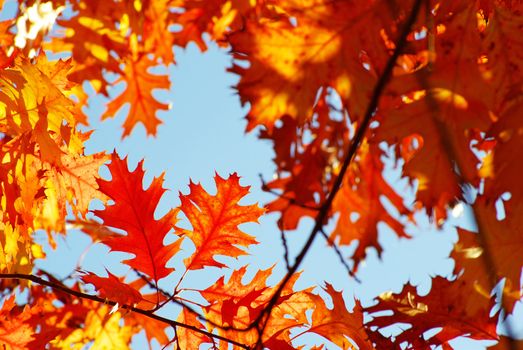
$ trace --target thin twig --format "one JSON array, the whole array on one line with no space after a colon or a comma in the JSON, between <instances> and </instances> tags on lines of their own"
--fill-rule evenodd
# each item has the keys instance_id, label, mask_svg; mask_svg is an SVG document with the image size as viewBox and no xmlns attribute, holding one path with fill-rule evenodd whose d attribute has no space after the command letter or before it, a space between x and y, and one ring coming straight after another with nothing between
<instances>
[{"instance_id":1,"label":"thin twig","mask_svg":"<svg viewBox=\"0 0 523 350\"><path fill-rule=\"evenodd\" d=\"M287 271L290 271L289 251L287 240L285 236L285 230L282 228L280 228L281 239L284 250L284 259L286 266ZM284 218L285 212L282 212L282 216L281 218L283 222L284 220Z\"/></svg>"},{"instance_id":2,"label":"thin twig","mask_svg":"<svg viewBox=\"0 0 523 350\"><path fill-rule=\"evenodd\" d=\"M343 178L365 135L377 107L381 95L391 75L397 59L404 48L406 44L407 37L418 15L423 0L416 0L413 5L411 12L406 20L399 37L394 50L377 82L365 114L349 146L348 151L339 173L334 182L332 189L321 208L316 217L314 226L307 241L300 252L297 256L295 262L282 280L277 289L265 308L250 326L250 328L260 323L266 315L269 320L272 310L278 301L283 290L303 261L328 216L332 203L341 186Z\"/></svg>"},{"instance_id":3,"label":"thin twig","mask_svg":"<svg viewBox=\"0 0 523 350\"><path fill-rule=\"evenodd\" d=\"M85 299L112 306L116 305L117 302L101 298L97 296L88 294L71 289L63 285L45 280L35 275L15 273L12 274L0 273L0 279L19 279L26 280L58 290L81 299ZM173 327L182 327L198 333L203 334L209 337L221 340L245 349L249 350L251 347L233 340L207 331L191 325L189 325L157 315L148 310L145 310L129 305L124 304L119 306L120 308L129 310L169 325Z\"/></svg>"},{"instance_id":4,"label":"thin twig","mask_svg":"<svg viewBox=\"0 0 523 350\"><path fill-rule=\"evenodd\" d=\"M320 231L320 233L325 239L333 249L338 257L341 263L346 269L348 273L356 282L361 283L361 280L355 275L350 267L345 260L342 253L337 245L325 232L323 228Z\"/></svg>"}]
</instances>

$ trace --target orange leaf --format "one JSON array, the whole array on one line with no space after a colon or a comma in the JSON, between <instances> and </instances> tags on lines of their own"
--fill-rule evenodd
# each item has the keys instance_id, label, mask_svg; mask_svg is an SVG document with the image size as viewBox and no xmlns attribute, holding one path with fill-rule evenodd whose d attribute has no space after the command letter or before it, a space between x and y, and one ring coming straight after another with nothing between
<instances>
[{"instance_id":1,"label":"orange leaf","mask_svg":"<svg viewBox=\"0 0 523 350\"><path fill-rule=\"evenodd\" d=\"M204 334L195 332L195 331L182 327L177 327L176 331L178 342L178 347L181 349L199 349L201 344L206 343L212 342L211 338ZM190 312L184 308L178 316L177 321L188 325L196 327L200 329L205 330L204 326L202 324L194 313Z\"/></svg>"},{"instance_id":2,"label":"orange leaf","mask_svg":"<svg viewBox=\"0 0 523 350\"><path fill-rule=\"evenodd\" d=\"M360 304L357 300L353 312L348 312L344 301L342 292L337 291L328 282L325 289L332 299L333 305L332 309L327 308L324 301L318 296L315 296L316 301L312 318L311 326L308 332L314 332L328 339L339 346L344 349L353 348L347 338L350 337L358 346L360 350L369 349L375 349L368 339L369 337L363 327L363 312Z\"/></svg>"},{"instance_id":3,"label":"orange leaf","mask_svg":"<svg viewBox=\"0 0 523 350\"><path fill-rule=\"evenodd\" d=\"M130 110L124 125L124 132L123 136L127 136L139 121L143 123L148 134L155 135L157 127L161 122L154 114L159 110L168 110L169 106L166 104L158 102L152 95L153 89L169 89L170 84L167 76L163 75L157 75L147 72L156 63L146 55L143 55L139 61L129 60L125 67L124 74L118 81L125 81L127 85L125 91L113 100L109 102L108 109L102 118L104 119L113 116L126 104L130 104Z\"/></svg>"},{"instance_id":4,"label":"orange leaf","mask_svg":"<svg viewBox=\"0 0 523 350\"><path fill-rule=\"evenodd\" d=\"M258 125L265 125L271 131L275 121L286 115L296 119L300 125L311 117L318 91L322 87L331 86L337 91L344 103L351 107L349 113L356 121L363 113L376 77L373 71L365 68L361 61L362 52L365 52L374 59L372 69L380 70L384 65L388 57L387 48L380 35L382 28L395 28L391 22L395 14L381 2L360 2L317 0L310 1L290 0L279 4L277 13L272 14L271 20L247 21L243 28L231 34L229 40L238 63L249 61L248 69L242 64L234 64L230 70L241 77L237 86L242 103L249 102L251 107L248 116L248 131Z\"/></svg>"},{"instance_id":5,"label":"orange leaf","mask_svg":"<svg viewBox=\"0 0 523 350\"><path fill-rule=\"evenodd\" d=\"M488 201L484 196L479 196L473 205L482 231L481 235L462 229L458 229L459 239L455 246L452 255L456 262L455 274L463 273L460 279L468 282L471 287L470 299L479 301L488 299L493 288L501 279L506 278L504 285L504 307L506 312L511 313L516 302L523 298L523 290L521 286L521 280L523 261L523 243L520 238L523 228L523 219L521 215L508 215L502 219L496 218L496 207L495 202ZM523 206L521 202L512 204L516 205L510 208L518 213L523 210ZM494 264L485 269L485 259L489 259ZM490 256L485 258L487 251ZM495 280L490 280L492 275Z\"/></svg>"},{"instance_id":6,"label":"orange leaf","mask_svg":"<svg viewBox=\"0 0 523 350\"><path fill-rule=\"evenodd\" d=\"M201 294L210 304L205 309L209 315L220 318L214 320L225 325L233 326L237 320L239 311L242 307L248 310L248 316L242 321L247 321L242 326L246 326L257 317L263 305L267 302L270 297L267 293L269 288L266 285L267 278L272 274L272 268L258 271L251 281L246 285L241 282L247 270L247 266L243 266L237 270L234 270L226 284L223 276L211 286L201 292Z\"/></svg>"},{"instance_id":7,"label":"orange leaf","mask_svg":"<svg viewBox=\"0 0 523 350\"><path fill-rule=\"evenodd\" d=\"M154 213L161 197L165 191L161 186L163 181L163 175L154 179L148 190L143 190L143 160L133 172L128 171L126 159L122 160L113 152L111 162L108 166L112 177L111 181L98 180L101 191L114 201L114 205L107 205L104 210L96 210L95 214L103 220L105 225L124 230L127 234L109 238L103 241L114 251L121 251L134 254L134 257L125 261L129 266L150 276L155 282L167 276L173 269L165 267L167 263L179 249L181 239L168 245L164 245L165 236L169 233L175 222L177 211L173 209L157 221L154 217Z\"/></svg>"},{"instance_id":8,"label":"orange leaf","mask_svg":"<svg viewBox=\"0 0 523 350\"><path fill-rule=\"evenodd\" d=\"M401 237L409 237L404 231L404 227L400 220L391 215L382 203L381 199L384 195L401 214L406 214L408 210L403 203L403 198L383 179L383 164L380 159L382 152L378 147L370 145L365 141L361 144L357 157L358 161L353 163L345 177L343 185L333 201L332 212L339 212L340 216L335 229L331 235L332 240L340 245L349 244L355 239L359 240L358 246L353 255L356 270L359 261L365 257L366 247L375 247L379 255L382 249L378 242L378 231L377 226L379 222L384 222ZM357 219L353 219L353 215L357 215Z\"/></svg>"},{"instance_id":9,"label":"orange leaf","mask_svg":"<svg viewBox=\"0 0 523 350\"><path fill-rule=\"evenodd\" d=\"M23 350L28 349L28 344L34 339L33 337L34 331L30 324L26 322L30 317L30 312L22 312L17 314L15 308L17 307L15 301L15 295L5 299L1 310L0 311L0 348L12 350Z\"/></svg>"},{"instance_id":10,"label":"orange leaf","mask_svg":"<svg viewBox=\"0 0 523 350\"><path fill-rule=\"evenodd\" d=\"M379 312L366 326L382 328L398 323L406 323L412 325L396 337L395 343L400 344L404 342L418 346L444 345L454 338L465 335L472 339L497 340L496 327L497 317L490 318L489 314L494 302L486 298L480 302L476 299L470 299L470 286L467 282L462 280L450 281L440 277L432 279L432 287L429 294L425 296L418 296L415 286L407 285L400 294L385 293L380 296L378 304L364 309L371 314ZM430 338L426 339L423 333L441 327L442 329ZM387 310L387 314L381 313Z\"/></svg>"},{"instance_id":11,"label":"orange leaf","mask_svg":"<svg viewBox=\"0 0 523 350\"><path fill-rule=\"evenodd\" d=\"M209 266L223 267L227 266L215 260L217 255L223 255L235 258L246 253L237 246L246 247L257 242L253 237L241 231L238 225L250 222L258 222L258 218L265 212L256 205L241 206L237 203L249 192L249 187L244 187L239 184L239 177L235 173L225 180L216 174L215 179L218 193L214 196L209 194L198 184L190 183L190 192L187 196L180 194L181 205L180 209L187 217L192 226L192 230L177 228L178 234L188 236L196 247L196 251L184 261L188 270L200 269Z\"/></svg>"}]
</instances>

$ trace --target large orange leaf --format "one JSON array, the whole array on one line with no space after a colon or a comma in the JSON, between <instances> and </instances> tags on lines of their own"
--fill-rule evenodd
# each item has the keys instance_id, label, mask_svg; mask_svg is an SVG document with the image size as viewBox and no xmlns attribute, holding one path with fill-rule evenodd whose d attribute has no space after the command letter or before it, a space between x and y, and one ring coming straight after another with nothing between
<instances>
[{"instance_id":1,"label":"large orange leaf","mask_svg":"<svg viewBox=\"0 0 523 350\"><path fill-rule=\"evenodd\" d=\"M258 20L248 21L243 28L233 33L229 38L237 63L230 70L240 76L240 81L237 86L242 102L250 104L250 110L247 116L249 130L258 125L264 125L271 131L275 121L286 115L297 119L300 125L311 117L318 91L322 87L332 86L341 97L351 116L355 120L362 116L376 77L375 73L381 70L389 56L385 43L380 32L385 28L392 31L396 29L393 21L401 15L393 12L391 8L380 2L364 2L313 0L305 1L291 0L278 4L278 13L270 20L262 21ZM366 67L362 62L363 53L368 57ZM241 61L249 61L249 67L245 68Z\"/></svg>"},{"instance_id":2,"label":"large orange leaf","mask_svg":"<svg viewBox=\"0 0 523 350\"><path fill-rule=\"evenodd\" d=\"M195 252L184 261L188 270L200 269L209 266L223 267L227 265L217 261L216 256L223 255L235 258L246 253L242 248L258 242L252 236L239 229L238 225L250 222L256 223L265 210L255 205L240 205L238 202L249 193L249 187L244 187L239 184L240 177L235 173L225 180L218 175L215 176L217 191L216 195L209 195L200 184L189 183L190 191L189 195L180 195L181 204L180 209L187 217L193 229L177 229L179 235L183 235L189 237L196 247Z\"/></svg>"},{"instance_id":3,"label":"large orange leaf","mask_svg":"<svg viewBox=\"0 0 523 350\"><path fill-rule=\"evenodd\" d=\"M164 246L164 240L176 221L177 210L172 210L157 221L154 216L159 200L165 191L162 187L163 177L155 178L147 190L143 190L143 161L139 163L138 167L132 172L128 170L126 159L120 159L114 152L109 167L112 179L110 181L102 180L98 181L102 192L106 194L115 204L107 205L104 210L96 210L95 214L103 220L105 225L125 231L127 235L119 235L102 241L114 251L120 251L133 254L133 257L125 261L131 267L146 274L156 281L167 276L173 269L166 266L167 262L178 252L181 240Z\"/></svg>"}]
</instances>

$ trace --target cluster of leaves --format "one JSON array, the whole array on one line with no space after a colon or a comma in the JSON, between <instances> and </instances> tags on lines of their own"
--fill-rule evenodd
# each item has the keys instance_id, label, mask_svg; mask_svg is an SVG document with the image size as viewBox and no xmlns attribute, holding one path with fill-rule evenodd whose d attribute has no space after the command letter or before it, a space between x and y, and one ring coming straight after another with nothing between
<instances>
[{"instance_id":1,"label":"cluster of leaves","mask_svg":"<svg viewBox=\"0 0 523 350\"><path fill-rule=\"evenodd\" d=\"M294 349L297 338L312 332L343 348L373 349L450 347L449 341L460 336L485 340L499 340L498 347L516 342L500 338L495 329L501 314L491 312L496 303L492 292L499 283L501 309L508 315L522 296L521 271L523 260L523 193L518 172L523 150L522 112L523 46L520 37L523 6L509 1L457 1L245 0L144 0L124 1L21 1L13 17L0 22L0 195L0 273L4 302L0 314L0 344L8 349L37 348L80 348L89 343L94 349L127 348L133 335L145 329L146 339L183 349L197 349L202 343L214 347ZM209 267L230 268L216 256L239 257L257 240L237 227L241 224L256 221L265 211L257 206L238 204L248 192L235 173L224 179L217 175L215 196L193 182L187 195L180 194L180 204L158 220L153 216L163 192L161 176L144 190L142 165L133 171L115 154L84 154L84 143L91 134L78 131L77 124L88 124L81 108L87 105L86 83L107 96L107 86L124 82L124 92L108 102L103 118L114 116L124 105L130 105L123 127L123 138L140 122L153 137L160 123L156 113L169 107L155 99L152 90L169 88L169 77L150 73L152 67L174 63L173 48L195 43L205 51L204 35L230 50L233 62L230 71L240 76L236 88L242 103L249 104L248 130L261 126L260 138L273 141L278 177L265 185L266 190L280 194L266 209L280 214L279 226L283 231L295 229L302 217L313 217L317 222L306 246L279 284L267 285L271 270L260 271L245 285L245 266L233 271L230 278L221 277L213 286L200 290L187 286L189 272ZM472 207L478 232L461 230L452 254L455 264L453 280L435 277L429 295L419 296L413 286L405 286L400 294L383 294L372 307L347 309L341 293L327 283L322 298L314 288L295 290L296 270L328 217L340 215L328 239L331 244L347 245L358 239L351 272L355 273L369 246L380 252L377 224L387 224L399 237L407 237L404 224L414 221L414 212L424 210L440 226L453 206L460 201ZM54 234L66 234L67 218L98 243L133 256L124 262L140 277L132 282L108 272L107 278L88 272L69 285L34 267L34 259L44 258L41 247L34 240L35 231L45 230L52 245ZM394 149L394 159L416 190L414 203L405 204L403 197L383 178L385 147ZM166 264L179 253L184 240L191 241L196 250L184 260L185 272L171 290L160 289L158 282L173 272ZM411 325L394 338L385 338L379 330L400 322ZM177 319L159 317L157 312L171 303L181 306ZM98 169L108 162L112 180L99 179ZM89 211L89 205L94 198L105 203L105 209ZM189 220L190 230L176 223L182 213ZM84 284L94 284L98 295L86 294ZM28 292L26 300L14 300L20 289ZM57 53L68 59L51 60ZM364 313L374 316L364 323ZM56 18L57 28L48 33Z\"/></svg>"}]
</instances>

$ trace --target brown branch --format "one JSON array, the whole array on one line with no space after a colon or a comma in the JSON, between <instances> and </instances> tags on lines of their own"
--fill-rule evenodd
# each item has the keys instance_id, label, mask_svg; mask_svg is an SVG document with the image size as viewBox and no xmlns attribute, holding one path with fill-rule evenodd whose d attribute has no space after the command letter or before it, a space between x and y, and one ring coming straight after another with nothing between
<instances>
[{"instance_id":1,"label":"brown branch","mask_svg":"<svg viewBox=\"0 0 523 350\"><path fill-rule=\"evenodd\" d=\"M26 280L58 290L81 299L85 299L112 306L117 304L115 301L104 299L97 296L88 294L71 289L63 285L45 280L35 275L15 273L9 274L4 273L0 275L0 279L19 279ZM132 311L174 327L182 327L198 333L203 334L213 339L218 339L248 350L252 348L246 345L225 337L200 329L197 327L189 325L160 316L153 313L149 310L145 310L129 305L119 305L120 308Z\"/></svg>"},{"instance_id":2,"label":"brown branch","mask_svg":"<svg viewBox=\"0 0 523 350\"><path fill-rule=\"evenodd\" d=\"M413 5L411 11L404 24L394 50L376 84L364 116L349 146L348 151L338 175L335 180L331 191L322 205L316 217L314 226L307 241L300 252L291 268L284 277L264 310L249 327L250 328L259 324L266 315L268 320L272 311L278 300L284 288L303 261L318 234L321 230L328 216L332 203L342 184L343 179L364 137L378 105L379 100L391 75L397 59L404 48L406 44L408 35L420 11L423 0L416 0Z\"/></svg>"},{"instance_id":3,"label":"brown branch","mask_svg":"<svg viewBox=\"0 0 523 350\"><path fill-rule=\"evenodd\" d=\"M280 234L282 243L284 250L284 259L286 266L287 271L290 271L289 250L287 240L285 236L285 231L282 224L282 226L280 229ZM283 211L281 215L282 215L281 218L283 222L284 220L285 211Z\"/></svg>"}]
</instances>

